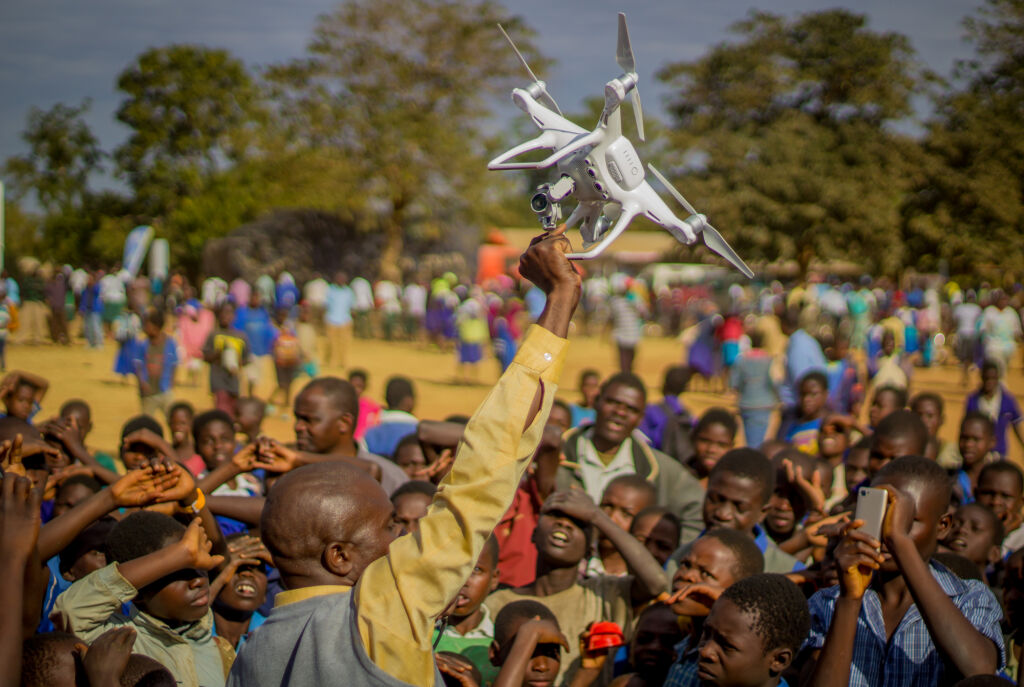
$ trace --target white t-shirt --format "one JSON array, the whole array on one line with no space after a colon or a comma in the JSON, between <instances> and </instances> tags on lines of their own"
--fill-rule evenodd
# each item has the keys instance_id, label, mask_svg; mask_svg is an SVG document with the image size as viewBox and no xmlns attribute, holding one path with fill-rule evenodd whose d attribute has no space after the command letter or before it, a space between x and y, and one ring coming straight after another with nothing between
<instances>
[{"instance_id":1,"label":"white t-shirt","mask_svg":"<svg viewBox=\"0 0 1024 687\"><path fill-rule=\"evenodd\" d=\"M953 316L957 326L957 332L962 335L972 336L977 333L977 323L982 311L979 305L975 303L962 303L954 308Z\"/></svg>"},{"instance_id":2,"label":"white t-shirt","mask_svg":"<svg viewBox=\"0 0 1024 687\"><path fill-rule=\"evenodd\" d=\"M353 304L353 310L360 311L369 311L373 309L373 293L370 283L365 279L361 277L356 277L350 284L353 294L354 299Z\"/></svg>"},{"instance_id":3,"label":"white t-shirt","mask_svg":"<svg viewBox=\"0 0 1024 687\"><path fill-rule=\"evenodd\" d=\"M1010 307L1000 310L994 306L990 306L984 310L983 328L986 335L996 343L1003 345L1013 345L1016 338L1021 335L1021 322L1020 317L1014 309Z\"/></svg>"},{"instance_id":4,"label":"white t-shirt","mask_svg":"<svg viewBox=\"0 0 1024 687\"><path fill-rule=\"evenodd\" d=\"M410 315L422 316L426 314L427 295L427 291L425 287L416 283L410 283L404 288L403 299L406 311Z\"/></svg>"},{"instance_id":5,"label":"white t-shirt","mask_svg":"<svg viewBox=\"0 0 1024 687\"><path fill-rule=\"evenodd\" d=\"M107 274L99 281L101 300L105 303L111 304L124 303L127 299L125 286L121 279L115 274Z\"/></svg>"},{"instance_id":6,"label":"white t-shirt","mask_svg":"<svg viewBox=\"0 0 1024 687\"><path fill-rule=\"evenodd\" d=\"M376 284L376 299L380 304L380 308L383 313L390 314L398 314L401 312L400 291L397 285L388 280L382 280Z\"/></svg>"},{"instance_id":7,"label":"white t-shirt","mask_svg":"<svg viewBox=\"0 0 1024 687\"><path fill-rule=\"evenodd\" d=\"M304 297L311 305L318 306L323 306L326 304L329 285L323 278L317 278L306 283L304 287Z\"/></svg>"}]
</instances>

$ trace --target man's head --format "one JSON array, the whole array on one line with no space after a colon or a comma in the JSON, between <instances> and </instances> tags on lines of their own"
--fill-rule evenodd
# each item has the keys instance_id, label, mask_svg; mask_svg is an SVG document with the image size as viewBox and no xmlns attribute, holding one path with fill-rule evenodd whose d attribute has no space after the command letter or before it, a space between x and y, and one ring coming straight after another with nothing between
<instances>
[{"instance_id":1,"label":"man's head","mask_svg":"<svg viewBox=\"0 0 1024 687\"><path fill-rule=\"evenodd\" d=\"M334 453L347 440L351 440L358 417L358 397L350 382L334 377L320 377L308 383L294 400L295 432L297 445L300 450L322 454Z\"/></svg>"},{"instance_id":2,"label":"man's head","mask_svg":"<svg viewBox=\"0 0 1024 687\"><path fill-rule=\"evenodd\" d=\"M892 386L883 386L875 391L869 410L869 425L877 430L883 420L891 414L901 410L906 406L907 398L907 390Z\"/></svg>"},{"instance_id":3,"label":"man's head","mask_svg":"<svg viewBox=\"0 0 1024 687\"><path fill-rule=\"evenodd\" d=\"M660 565L664 566L678 546L681 534L681 524L677 516L668 508L661 506L651 506L638 512L632 521L629 531L654 557Z\"/></svg>"},{"instance_id":4,"label":"man's head","mask_svg":"<svg viewBox=\"0 0 1024 687\"><path fill-rule=\"evenodd\" d=\"M736 530L752 535L755 527L763 520L768 502L775 485L775 471L768 459L758 451L748 448L730 450L719 460L709 476L703 507L703 519L706 527L722 527Z\"/></svg>"},{"instance_id":5,"label":"man's head","mask_svg":"<svg viewBox=\"0 0 1024 687\"><path fill-rule=\"evenodd\" d=\"M893 412L885 417L876 427L871 439L870 471L874 475L888 462L898 457L908 455L922 455L926 450L929 438L927 429L918 415L912 411L900 409Z\"/></svg>"},{"instance_id":6,"label":"man's head","mask_svg":"<svg viewBox=\"0 0 1024 687\"><path fill-rule=\"evenodd\" d=\"M402 411L412 413L415 405L415 393L412 381L405 377L396 376L390 378L387 382L385 390L385 401L389 409Z\"/></svg>"},{"instance_id":7,"label":"man's head","mask_svg":"<svg viewBox=\"0 0 1024 687\"><path fill-rule=\"evenodd\" d=\"M986 456L994 449L996 443L994 423L988 416L979 411L972 411L965 414L961 424L959 439L959 449L963 460L964 466L970 468L985 460Z\"/></svg>"},{"instance_id":8,"label":"man's head","mask_svg":"<svg viewBox=\"0 0 1024 687\"><path fill-rule=\"evenodd\" d=\"M601 386L596 402L596 416L594 428L594 445L600 451L609 451L619 446L627 438L642 420L646 405L646 391L642 380L634 374L623 372L612 376Z\"/></svg>"},{"instance_id":9,"label":"man's head","mask_svg":"<svg viewBox=\"0 0 1024 687\"><path fill-rule=\"evenodd\" d=\"M365 472L336 462L323 462L305 466L284 474L270 490L261 516L261 536L288 588L323 584L355 584L368 564L385 554L389 545L401 532L392 504L378 482Z\"/></svg>"},{"instance_id":10,"label":"man's head","mask_svg":"<svg viewBox=\"0 0 1024 687\"><path fill-rule=\"evenodd\" d=\"M746 578L730 586L715 603L703 626L699 643L698 676L702 684L718 687L733 687L764 684L780 675L791 664L808 633L811 625L807 602L798 587L783 575L763 573Z\"/></svg>"},{"instance_id":11,"label":"man's head","mask_svg":"<svg viewBox=\"0 0 1024 687\"><path fill-rule=\"evenodd\" d=\"M886 464L872 479L872 486L889 485L905 493L912 499L915 509L914 520L909 534L923 560L927 561L935 551L939 540L943 539L949 531L952 519L947 512L952 492L952 481L946 472L935 462L920 456L902 456ZM895 561L887 554L883 545L883 554L887 558L880 569L885 572L894 573L899 571Z\"/></svg>"},{"instance_id":12,"label":"man's head","mask_svg":"<svg viewBox=\"0 0 1024 687\"><path fill-rule=\"evenodd\" d=\"M725 453L734 447L736 434L738 429L735 417L730 411L719 407L714 407L707 410L699 419L693 431L694 457L692 461L692 466L701 477L707 476L718 461Z\"/></svg>"},{"instance_id":13,"label":"man's head","mask_svg":"<svg viewBox=\"0 0 1024 687\"><path fill-rule=\"evenodd\" d=\"M224 410L214 409L199 414L193 421L193 434L196 452L200 455L208 470L212 470L225 461L231 459L235 449L235 440L234 421Z\"/></svg>"},{"instance_id":14,"label":"man's head","mask_svg":"<svg viewBox=\"0 0 1024 687\"><path fill-rule=\"evenodd\" d=\"M744 533L729 529L717 528L708 531L692 543L674 575L672 584L674 593L694 585L706 585L720 589L725 589L740 580L763 571L764 563L763 555L754 540ZM671 606L677 615L696 616L707 616L714 598L695 594L678 601Z\"/></svg>"},{"instance_id":15,"label":"man's head","mask_svg":"<svg viewBox=\"0 0 1024 687\"><path fill-rule=\"evenodd\" d=\"M604 512L620 527L625 530L629 530L635 516L641 511L656 504L657 492L653 484L637 474L628 474L617 477L610 481L605 488L599 505Z\"/></svg>"},{"instance_id":16,"label":"man's head","mask_svg":"<svg viewBox=\"0 0 1024 687\"><path fill-rule=\"evenodd\" d=\"M931 437L936 437L944 421L944 404L940 395L932 392L923 392L915 395L910 403L910 409L922 419Z\"/></svg>"},{"instance_id":17,"label":"man's head","mask_svg":"<svg viewBox=\"0 0 1024 687\"><path fill-rule=\"evenodd\" d=\"M174 622L194 622L206 615L210 605L209 582L207 572L188 568L173 572L139 590L135 602L144 611L163 620ZM112 562L123 563L151 554L181 539L186 528L171 517L158 513L144 510L132 513L113 527L106 539L106 550Z\"/></svg>"},{"instance_id":18,"label":"man's head","mask_svg":"<svg viewBox=\"0 0 1024 687\"><path fill-rule=\"evenodd\" d=\"M497 588L499 576L498 564L499 548L497 540L492 534L485 542L476 564L455 599L449 611L451 616L456 619L460 619L470 616L478 610L487 596Z\"/></svg>"},{"instance_id":19,"label":"man's head","mask_svg":"<svg viewBox=\"0 0 1024 687\"><path fill-rule=\"evenodd\" d=\"M412 480L400 486L392 493L391 498L395 513L395 517L404 532L410 533L418 531L418 523L426 514L437 488L432 482L418 480Z\"/></svg>"},{"instance_id":20,"label":"man's head","mask_svg":"<svg viewBox=\"0 0 1024 687\"><path fill-rule=\"evenodd\" d=\"M977 503L989 507L1008 528L1015 527L1019 521L1024 503L1024 475L1014 463L1007 461L999 461L985 466L979 475L974 493Z\"/></svg>"}]
</instances>

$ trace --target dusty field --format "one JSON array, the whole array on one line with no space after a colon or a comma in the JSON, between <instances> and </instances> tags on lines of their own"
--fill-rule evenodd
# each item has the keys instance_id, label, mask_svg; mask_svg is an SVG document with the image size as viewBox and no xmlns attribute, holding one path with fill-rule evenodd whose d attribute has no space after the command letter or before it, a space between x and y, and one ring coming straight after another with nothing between
<instances>
[{"instance_id":1,"label":"dusty field","mask_svg":"<svg viewBox=\"0 0 1024 687\"><path fill-rule=\"evenodd\" d=\"M52 385L42 405L41 420L55 414L64 400L77 397L87 400L93 408L94 428L88 442L92 448L115 449L123 421L140 411L135 383L124 383L112 373L115 344L110 341L102 351L89 351L81 343L69 347L8 345L7 369L27 369L47 377ZM355 340L352 361L370 372L369 393L380 400L388 374L405 374L414 380L418 393L417 415L424 418L441 418L452 413L471 414L498 375L497 364L489 359L480 365L478 385L455 385L455 353L444 353L414 344ZM959 369L948 366L917 370L912 382L914 391L930 390L940 393L946 401L946 420L942 437L955 441L967 388L961 386ZM590 366L607 373L618 364L611 341L586 337L574 339L558 396L568 401L576 401L575 385L579 371ZM656 397L663 369L681 360L681 345L673 339L645 339L638 352L637 369ZM698 390L684 394L684 402L697 413L713 405L735 406L732 396ZM205 375L199 386L177 386L176 396L190 401L200 410L211 406ZM273 437L292 438L290 420L283 418L284 409L278 409L264 422L264 430ZM1018 356L1008 384L1018 399L1024 400L1024 378ZM273 373L269 362L256 393L265 398L272 389ZM1010 437L1011 457L1024 465L1024 453L1014 438ZM328 368L322 372L338 374L344 371ZM296 384L296 390L304 383L301 379Z\"/></svg>"}]
</instances>

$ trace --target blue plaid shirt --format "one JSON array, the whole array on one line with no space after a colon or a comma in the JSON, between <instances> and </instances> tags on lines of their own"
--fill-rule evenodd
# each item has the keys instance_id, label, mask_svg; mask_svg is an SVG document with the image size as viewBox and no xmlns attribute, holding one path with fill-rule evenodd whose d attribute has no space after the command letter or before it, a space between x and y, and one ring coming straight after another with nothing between
<instances>
[{"instance_id":1,"label":"blue plaid shirt","mask_svg":"<svg viewBox=\"0 0 1024 687\"><path fill-rule=\"evenodd\" d=\"M933 642L925 623L916 605L911 604L888 642L879 596L870 588L865 594L858 619L849 683L850 687L903 687L912 685L931 686L940 684L945 669L943 658ZM998 649L1000 670L1006 665L1003 639L1000 629L1001 607L989 588L978 580L962 580L939 563L931 560L930 567L934 578L969 622L982 634L992 640ZM809 602L812 625L806 648L822 648L831 623L839 590L838 585L814 593Z\"/></svg>"},{"instance_id":2,"label":"blue plaid shirt","mask_svg":"<svg viewBox=\"0 0 1024 687\"><path fill-rule=\"evenodd\" d=\"M690 638L688 637L674 647L677 658L669 670L663 687L700 687L701 683L697 676L699 657L697 647L690 648ZM788 687L786 680L780 677L777 687Z\"/></svg>"}]
</instances>

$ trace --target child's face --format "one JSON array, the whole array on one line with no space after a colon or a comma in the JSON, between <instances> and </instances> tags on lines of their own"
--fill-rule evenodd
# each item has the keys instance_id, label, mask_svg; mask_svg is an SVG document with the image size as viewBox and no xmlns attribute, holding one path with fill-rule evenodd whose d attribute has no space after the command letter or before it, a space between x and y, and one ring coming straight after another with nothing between
<instances>
[{"instance_id":1,"label":"child's face","mask_svg":"<svg viewBox=\"0 0 1024 687\"><path fill-rule=\"evenodd\" d=\"M496 566L492 562L492 552L485 547L472 571L456 597L450 612L453 617L464 618L474 613L480 606L489 593L497 587L498 581L498 572Z\"/></svg>"},{"instance_id":2,"label":"child's face","mask_svg":"<svg viewBox=\"0 0 1024 687\"><path fill-rule=\"evenodd\" d=\"M74 483L60 486L54 501L53 513L53 517L59 516L91 496L95 493L88 487L82 484Z\"/></svg>"},{"instance_id":3,"label":"child's face","mask_svg":"<svg viewBox=\"0 0 1024 687\"><path fill-rule=\"evenodd\" d=\"M561 646L557 644L537 643L523 676L522 687L550 687L555 684L561 664ZM506 645L499 648L496 644L492 644L492 664L501 666L507 658L509 652L521 627L531 620L524 618L514 621L511 625ZM548 621L540 621L548 624L552 633L560 631L555 623Z\"/></svg>"},{"instance_id":4,"label":"child's face","mask_svg":"<svg viewBox=\"0 0 1024 687\"><path fill-rule=\"evenodd\" d=\"M792 657L792 651L780 649L766 652L762 638L754 630L757 618L741 610L728 599L719 599L714 605L704 624L698 646L699 655L697 676L702 685L718 687L765 684L772 674L777 674L787 667Z\"/></svg>"},{"instance_id":5,"label":"child's face","mask_svg":"<svg viewBox=\"0 0 1024 687\"><path fill-rule=\"evenodd\" d=\"M863 448L850 450L845 461L845 479L847 491L853 493L857 486L869 477L869 461L870 453L869 449Z\"/></svg>"},{"instance_id":6,"label":"child's face","mask_svg":"<svg viewBox=\"0 0 1024 687\"><path fill-rule=\"evenodd\" d=\"M240 404L237 417L237 423L239 431L250 437L254 437L259 434L262 422L264 418L264 411L261 405L249 403Z\"/></svg>"},{"instance_id":7,"label":"child's face","mask_svg":"<svg viewBox=\"0 0 1024 687\"><path fill-rule=\"evenodd\" d=\"M899 489L911 498L915 507L914 518L909 535L922 559L929 560L936 550L938 541L946 536L949 530L952 518L947 512L948 501L939 497L933 489L919 480L899 475L895 475L887 479L873 482L871 486L876 487L887 484ZM892 572L899 572L898 565L882 544L882 553L885 559L881 566L881 571Z\"/></svg>"},{"instance_id":8,"label":"child's face","mask_svg":"<svg viewBox=\"0 0 1024 687\"><path fill-rule=\"evenodd\" d=\"M739 531L752 533L754 526L762 521L765 511L765 500L761 486L751 478L737 475L727 472L721 472L713 476L709 480L703 505L703 519L706 527L723 527Z\"/></svg>"},{"instance_id":9,"label":"child's face","mask_svg":"<svg viewBox=\"0 0 1024 687\"><path fill-rule=\"evenodd\" d=\"M99 550L93 550L85 553L77 559L73 565L62 575L66 581L75 581L81 579L87 575L106 566L107 564L105 553Z\"/></svg>"},{"instance_id":10,"label":"child's face","mask_svg":"<svg viewBox=\"0 0 1024 687\"><path fill-rule=\"evenodd\" d=\"M695 584L705 584L725 589L735 582L734 570L739 566L734 553L716 538L705 536L696 540L685 557L680 561L680 565L673 578L673 593ZM673 612L678 615L692 616L706 616L711 609L696 598L687 597L671 605Z\"/></svg>"},{"instance_id":11,"label":"child's face","mask_svg":"<svg viewBox=\"0 0 1024 687\"><path fill-rule=\"evenodd\" d=\"M365 390L366 384L366 380L360 375L353 375L349 380L355 391L357 396L362 396Z\"/></svg>"},{"instance_id":12,"label":"child's face","mask_svg":"<svg viewBox=\"0 0 1024 687\"><path fill-rule=\"evenodd\" d=\"M877 427L880 422L891 413L901 409L898 403L896 394L888 390L882 390L874 395L869 411L869 422L872 428Z\"/></svg>"},{"instance_id":13,"label":"child's face","mask_svg":"<svg viewBox=\"0 0 1024 687\"><path fill-rule=\"evenodd\" d=\"M418 443L407 443L399 447L395 458L396 464L400 467L412 478L426 467L426 460L421 447Z\"/></svg>"},{"instance_id":14,"label":"child's face","mask_svg":"<svg viewBox=\"0 0 1024 687\"><path fill-rule=\"evenodd\" d=\"M564 407L557 405L553 405L550 413L548 423L557 426L562 433L566 432L572 427L571 412Z\"/></svg>"},{"instance_id":15,"label":"child's face","mask_svg":"<svg viewBox=\"0 0 1024 687\"><path fill-rule=\"evenodd\" d=\"M24 384L18 386L14 392L5 397L5 401L8 416L13 417L27 421L32 411L34 403L35 391L32 387Z\"/></svg>"},{"instance_id":16,"label":"child's face","mask_svg":"<svg viewBox=\"0 0 1024 687\"><path fill-rule=\"evenodd\" d=\"M663 606L655 606L641 614L630 648L633 667L640 675L664 674L675 658L674 646L682 640L682 633L673 610Z\"/></svg>"},{"instance_id":17,"label":"child's face","mask_svg":"<svg viewBox=\"0 0 1024 687\"><path fill-rule=\"evenodd\" d=\"M168 419L168 423L171 434L172 442L173 446L178 446L187 441L191 429L193 418L192 414L185 409L179 408L174 411Z\"/></svg>"},{"instance_id":18,"label":"child's face","mask_svg":"<svg viewBox=\"0 0 1024 687\"><path fill-rule=\"evenodd\" d=\"M892 355L895 350L895 339L893 334L887 331L883 335L881 343L881 347L882 353L886 356Z\"/></svg>"},{"instance_id":19,"label":"child's face","mask_svg":"<svg viewBox=\"0 0 1024 687\"><path fill-rule=\"evenodd\" d=\"M404 532L409 533L418 531L418 523L427 513L432 497L419 493L407 493L394 500L395 519L402 527Z\"/></svg>"},{"instance_id":20,"label":"child's face","mask_svg":"<svg viewBox=\"0 0 1024 687\"><path fill-rule=\"evenodd\" d=\"M822 386L818 380L806 380L800 385L799 394L799 400L800 412L803 417L811 418L816 417L823 411L827 398L827 389Z\"/></svg>"},{"instance_id":21,"label":"child's face","mask_svg":"<svg viewBox=\"0 0 1024 687\"><path fill-rule=\"evenodd\" d=\"M981 372L981 390L986 395L993 395L999 386L999 374L997 369L987 368Z\"/></svg>"},{"instance_id":22,"label":"child's face","mask_svg":"<svg viewBox=\"0 0 1024 687\"><path fill-rule=\"evenodd\" d=\"M724 425L713 423L700 429L694 437L695 465L702 475L707 475L722 456L734 447L735 437Z\"/></svg>"},{"instance_id":23,"label":"child's face","mask_svg":"<svg viewBox=\"0 0 1024 687\"><path fill-rule=\"evenodd\" d=\"M244 565L239 567L231 579L223 588L218 596L218 602L223 604L232 609L245 612L255 611L266 601L267 577L261 566Z\"/></svg>"},{"instance_id":24,"label":"child's face","mask_svg":"<svg viewBox=\"0 0 1024 687\"><path fill-rule=\"evenodd\" d=\"M235 318L235 309L233 305L225 304L220 310L218 314L218 323L221 328L230 328L232 325Z\"/></svg>"},{"instance_id":25,"label":"child's face","mask_svg":"<svg viewBox=\"0 0 1024 687\"><path fill-rule=\"evenodd\" d=\"M795 529L797 517L794 511L794 507L789 494L789 488L775 490L768 502L765 520L765 528L775 536L788 536Z\"/></svg>"},{"instance_id":26,"label":"child's face","mask_svg":"<svg viewBox=\"0 0 1024 687\"><path fill-rule=\"evenodd\" d=\"M138 605L151 615L164 620L182 622L194 622L204 617L210 607L209 579L205 572L192 569L183 569L169 575L141 590L137 601Z\"/></svg>"},{"instance_id":27,"label":"child's face","mask_svg":"<svg viewBox=\"0 0 1024 687\"><path fill-rule=\"evenodd\" d=\"M61 419L70 422L74 422L77 427L80 439L83 443L91 430L92 426L90 415L79 408L75 408L61 415Z\"/></svg>"},{"instance_id":28,"label":"child's face","mask_svg":"<svg viewBox=\"0 0 1024 687\"><path fill-rule=\"evenodd\" d=\"M614 483L607 486L603 494L600 505L601 509L608 515L610 519L623 529L628 531L632 525L633 519L638 512L652 505L648 493L619 483Z\"/></svg>"},{"instance_id":29,"label":"child's face","mask_svg":"<svg viewBox=\"0 0 1024 687\"><path fill-rule=\"evenodd\" d=\"M651 513L634 519L630 532L654 557L663 567L678 546L679 538L679 530L674 524L664 517L656 513Z\"/></svg>"},{"instance_id":30,"label":"child's face","mask_svg":"<svg viewBox=\"0 0 1024 687\"><path fill-rule=\"evenodd\" d=\"M594 407L598 395L600 391L600 378L596 375L588 375L581 380L580 387L580 391L582 403L586 407Z\"/></svg>"},{"instance_id":31,"label":"child's face","mask_svg":"<svg viewBox=\"0 0 1024 687\"><path fill-rule=\"evenodd\" d=\"M975 493L976 502L989 508L1005 523L1009 523L1019 514L1024 503L1018 483L1014 475L1006 472L990 470L981 474Z\"/></svg>"},{"instance_id":32,"label":"child's face","mask_svg":"<svg viewBox=\"0 0 1024 687\"><path fill-rule=\"evenodd\" d=\"M965 466L974 466L984 459L987 454L993 449L995 443L986 423L978 419L969 419L962 424L959 439L959 448Z\"/></svg>"},{"instance_id":33,"label":"child's face","mask_svg":"<svg viewBox=\"0 0 1024 687\"><path fill-rule=\"evenodd\" d=\"M230 459L234 452L235 444L235 437L234 428L226 422L217 420L207 424L201 428L197 436L196 451L202 458L208 469L212 469L226 460Z\"/></svg>"},{"instance_id":34,"label":"child's face","mask_svg":"<svg viewBox=\"0 0 1024 687\"><path fill-rule=\"evenodd\" d=\"M869 459L869 471L871 475L875 474L890 461L901 456L919 454L923 448L916 445L912 437L908 436L885 436L876 434L872 440Z\"/></svg>"},{"instance_id":35,"label":"child's face","mask_svg":"<svg viewBox=\"0 0 1024 687\"><path fill-rule=\"evenodd\" d=\"M577 564L587 555L588 541L584 529L573 519L556 511L541 514L533 536L533 542L537 549L539 558L559 567Z\"/></svg>"},{"instance_id":36,"label":"child's face","mask_svg":"<svg viewBox=\"0 0 1024 687\"><path fill-rule=\"evenodd\" d=\"M849 446L849 437L844 427L838 423L832 422L826 419L819 430L818 439L819 452L823 458L828 459L842 456Z\"/></svg>"},{"instance_id":37,"label":"child's face","mask_svg":"<svg viewBox=\"0 0 1024 687\"><path fill-rule=\"evenodd\" d=\"M921 419L928 431L929 436L936 437L943 423L943 413L937 404L932 399L923 399L914 404L912 409Z\"/></svg>"},{"instance_id":38,"label":"child's face","mask_svg":"<svg viewBox=\"0 0 1024 687\"><path fill-rule=\"evenodd\" d=\"M944 546L951 551L967 558L983 569L999 557L998 545L1002 542L995 542L995 532L990 514L985 512L984 507L974 504L959 507L954 515L952 526L943 541Z\"/></svg>"}]
</instances>

